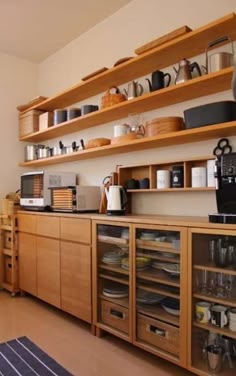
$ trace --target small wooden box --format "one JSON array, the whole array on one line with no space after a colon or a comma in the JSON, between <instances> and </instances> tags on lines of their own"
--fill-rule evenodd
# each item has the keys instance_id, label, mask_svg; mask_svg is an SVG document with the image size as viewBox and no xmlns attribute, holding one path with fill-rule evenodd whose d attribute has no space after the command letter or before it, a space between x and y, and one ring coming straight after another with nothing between
<instances>
[{"instance_id":1,"label":"small wooden box","mask_svg":"<svg viewBox=\"0 0 236 376\"><path fill-rule=\"evenodd\" d=\"M19 114L19 136L22 137L26 136L27 135L38 131L39 129L39 116L44 112L40 110L31 110L27 112L22 114Z\"/></svg>"},{"instance_id":2,"label":"small wooden box","mask_svg":"<svg viewBox=\"0 0 236 376\"><path fill-rule=\"evenodd\" d=\"M39 116L39 131L41 131L47 129L47 128L52 126L53 124L53 112L46 112L40 115Z\"/></svg>"},{"instance_id":3,"label":"small wooden box","mask_svg":"<svg viewBox=\"0 0 236 376\"><path fill-rule=\"evenodd\" d=\"M103 300L101 304L101 321L109 326L128 334L129 328L129 314L128 309L125 308L119 305L114 304L107 301Z\"/></svg>"},{"instance_id":4,"label":"small wooden box","mask_svg":"<svg viewBox=\"0 0 236 376\"><path fill-rule=\"evenodd\" d=\"M158 320L150 318L140 314L138 314L137 327L137 337L138 339L154 346L175 355L179 355L179 328ZM163 336L159 333L162 332Z\"/></svg>"}]
</instances>

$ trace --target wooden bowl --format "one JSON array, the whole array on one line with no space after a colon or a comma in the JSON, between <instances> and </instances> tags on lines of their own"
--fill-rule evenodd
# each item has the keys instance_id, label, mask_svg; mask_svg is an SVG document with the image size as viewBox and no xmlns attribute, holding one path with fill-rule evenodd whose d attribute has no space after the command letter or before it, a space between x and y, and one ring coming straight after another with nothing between
<instances>
[{"instance_id":1,"label":"wooden bowl","mask_svg":"<svg viewBox=\"0 0 236 376\"><path fill-rule=\"evenodd\" d=\"M181 117L160 117L162 118L157 118L152 120L145 123L145 137L151 137L162 134L174 132L182 130L184 126L183 118Z\"/></svg>"}]
</instances>

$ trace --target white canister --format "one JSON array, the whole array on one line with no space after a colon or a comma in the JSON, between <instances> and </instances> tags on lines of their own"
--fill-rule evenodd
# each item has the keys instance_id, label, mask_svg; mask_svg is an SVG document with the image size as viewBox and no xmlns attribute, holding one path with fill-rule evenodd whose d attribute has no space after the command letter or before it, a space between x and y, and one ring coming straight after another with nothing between
<instances>
[{"instance_id":1,"label":"white canister","mask_svg":"<svg viewBox=\"0 0 236 376\"><path fill-rule=\"evenodd\" d=\"M114 137L118 137L128 134L130 130L130 128L128 124L121 124L119 125L115 125L114 128Z\"/></svg>"},{"instance_id":2,"label":"white canister","mask_svg":"<svg viewBox=\"0 0 236 376\"><path fill-rule=\"evenodd\" d=\"M206 167L193 167L191 170L191 175L192 181L191 179L192 185L192 187L195 188L206 187L207 185L207 180Z\"/></svg>"},{"instance_id":3,"label":"white canister","mask_svg":"<svg viewBox=\"0 0 236 376\"><path fill-rule=\"evenodd\" d=\"M157 170L157 187L158 189L162 189L169 188L170 186L170 171L168 170Z\"/></svg>"},{"instance_id":4,"label":"white canister","mask_svg":"<svg viewBox=\"0 0 236 376\"><path fill-rule=\"evenodd\" d=\"M215 160L208 160L207 163L207 186L210 187L215 187L215 175L214 177L215 170Z\"/></svg>"}]
</instances>

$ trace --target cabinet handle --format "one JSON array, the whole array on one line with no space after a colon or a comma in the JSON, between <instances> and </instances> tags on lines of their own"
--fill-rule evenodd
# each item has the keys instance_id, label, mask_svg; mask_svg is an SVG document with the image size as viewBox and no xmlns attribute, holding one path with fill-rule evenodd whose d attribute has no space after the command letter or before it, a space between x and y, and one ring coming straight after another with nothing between
<instances>
[{"instance_id":1,"label":"cabinet handle","mask_svg":"<svg viewBox=\"0 0 236 376\"><path fill-rule=\"evenodd\" d=\"M110 313L111 315L117 317L115 318L123 319L125 318L125 314L122 312L112 309L110 309Z\"/></svg>"},{"instance_id":2,"label":"cabinet handle","mask_svg":"<svg viewBox=\"0 0 236 376\"><path fill-rule=\"evenodd\" d=\"M160 336L165 337L166 337L166 330L157 327L152 325L147 325L146 330L147 331Z\"/></svg>"}]
</instances>

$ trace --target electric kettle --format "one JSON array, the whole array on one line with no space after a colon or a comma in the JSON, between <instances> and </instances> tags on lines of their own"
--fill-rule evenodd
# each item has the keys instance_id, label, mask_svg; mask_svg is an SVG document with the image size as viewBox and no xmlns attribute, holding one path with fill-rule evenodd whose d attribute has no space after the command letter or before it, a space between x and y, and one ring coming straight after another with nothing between
<instances>
[{"instance_id":1,"label":"electric kettle","mask_svg":"<svg viewBox=\"0 0 236 376\"><path fill-rule=\"evenodd\" d=\"M109 190L105 187L105 191L107 199L107 215L124 215L127 205L128 202L125 190L122 186L115 185L111 185L110 187L109 185Z\"/></svg>"}]
</instances>

